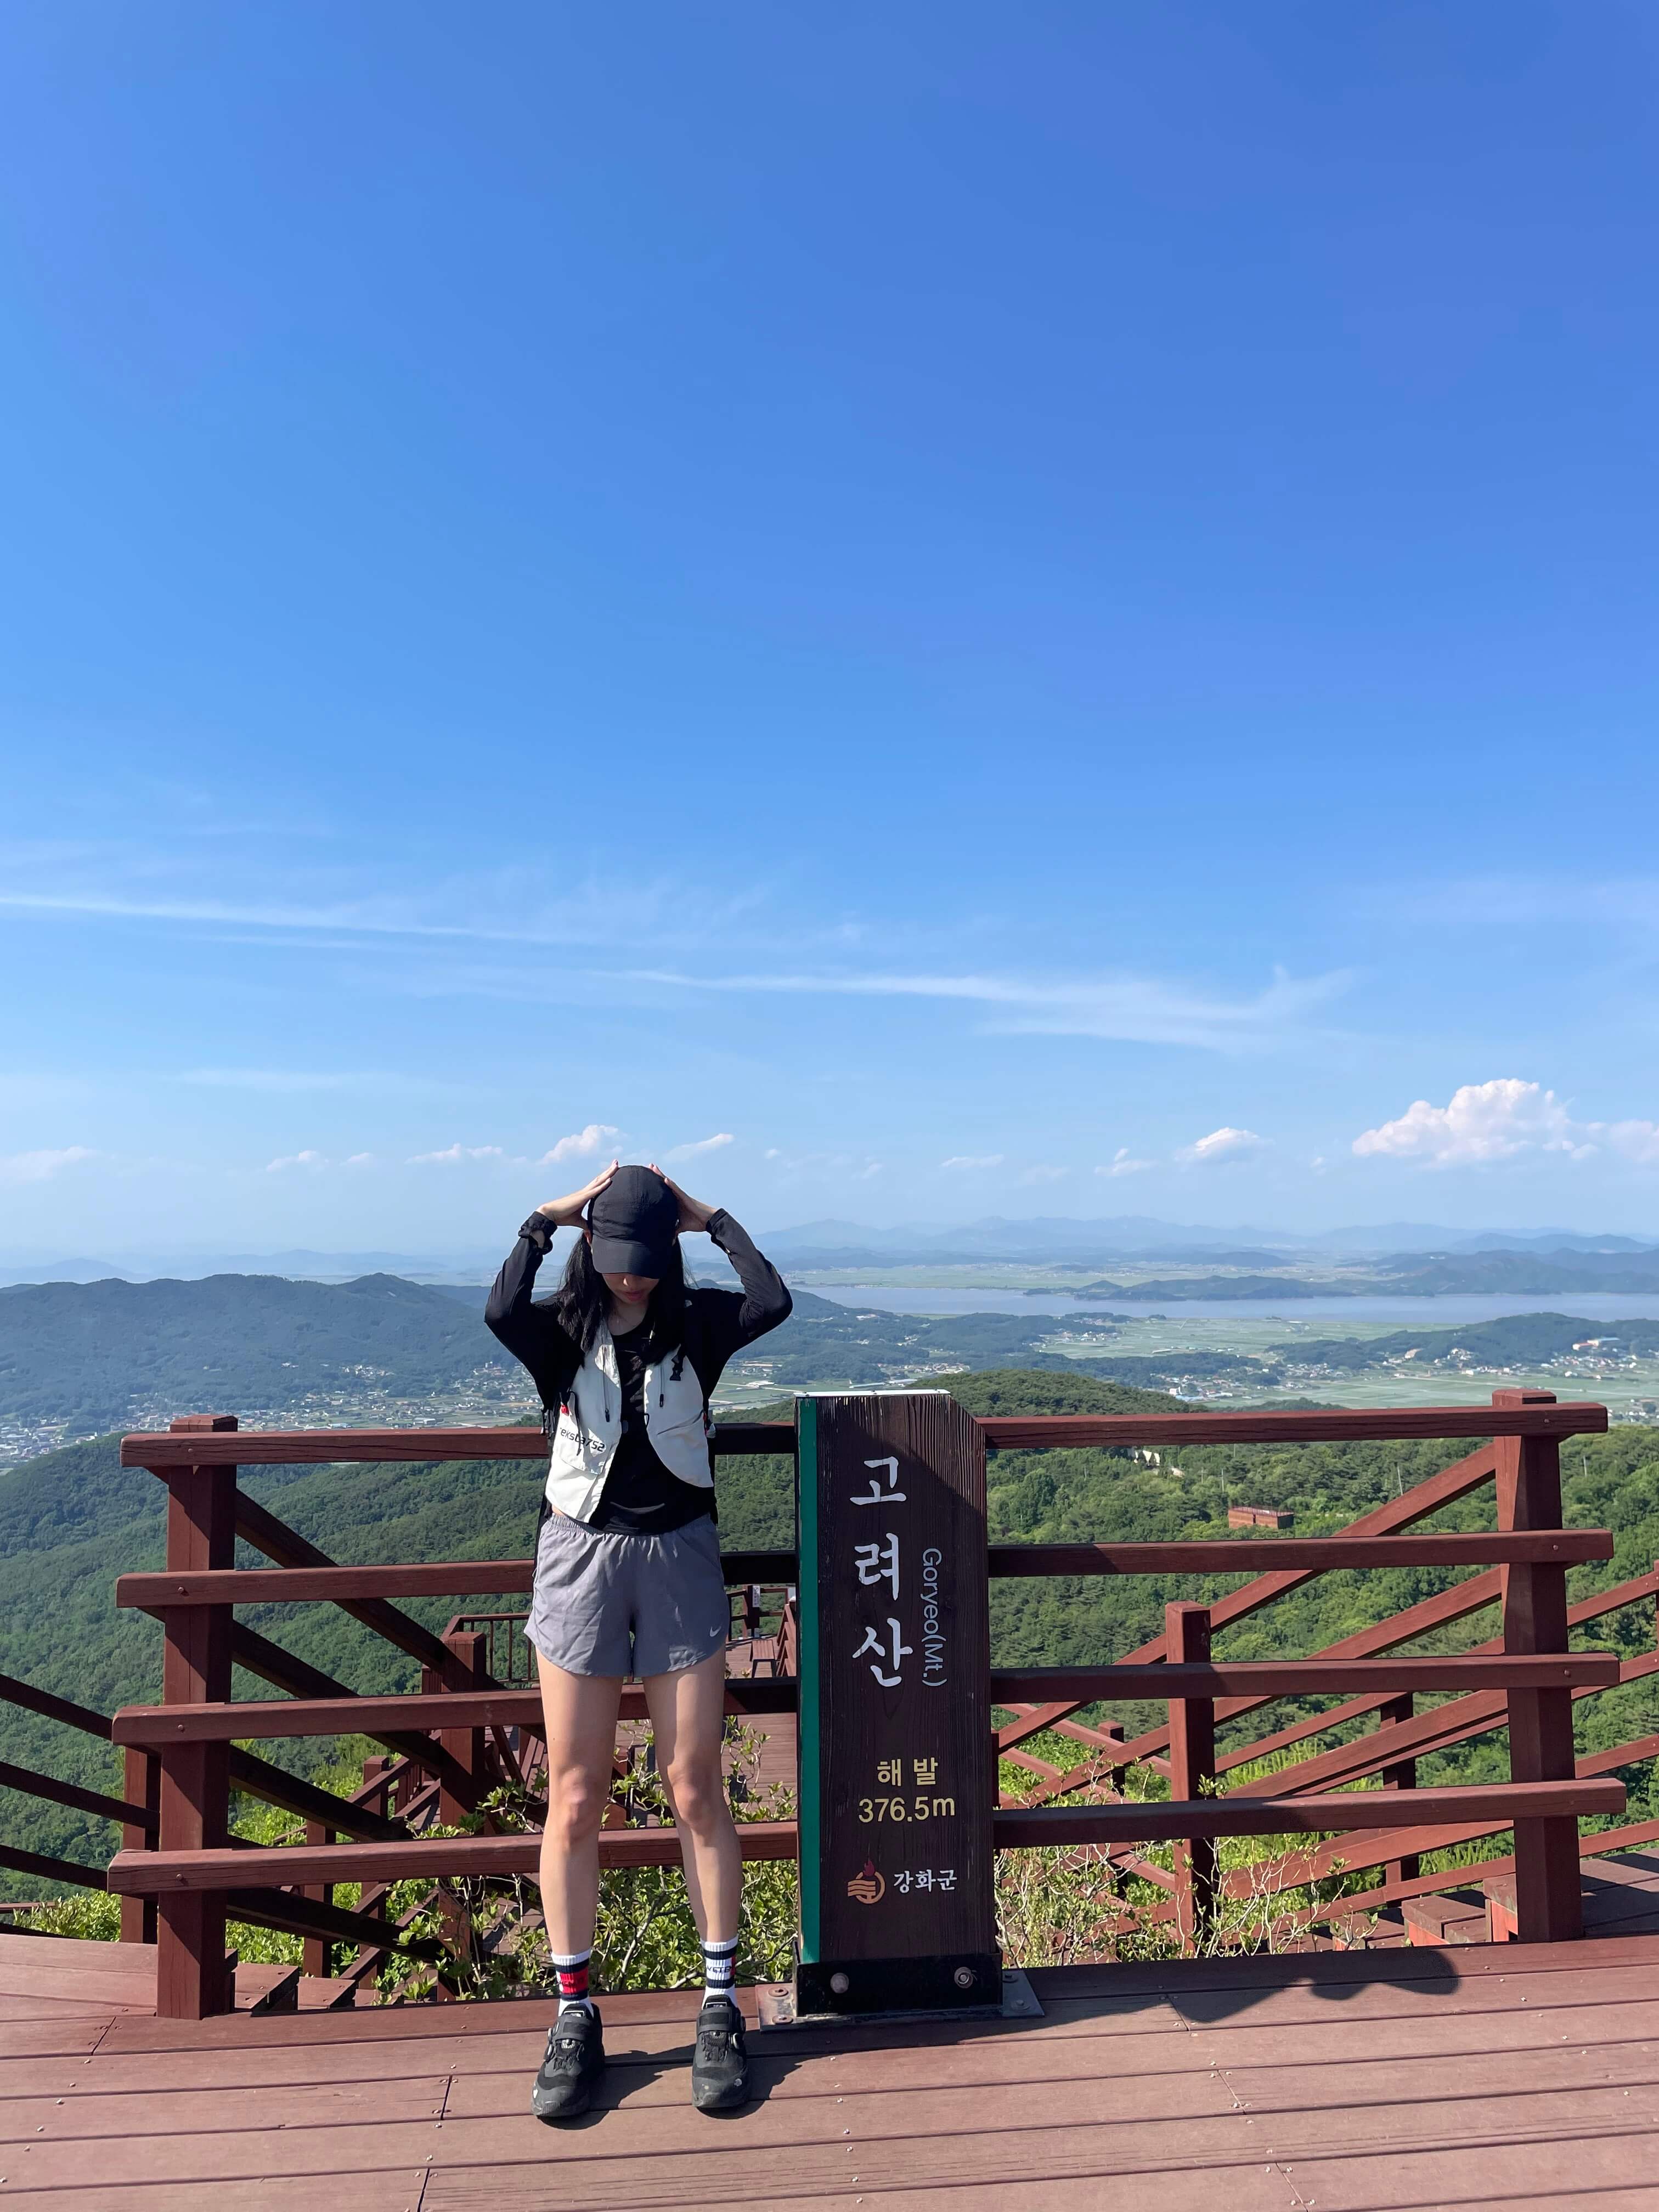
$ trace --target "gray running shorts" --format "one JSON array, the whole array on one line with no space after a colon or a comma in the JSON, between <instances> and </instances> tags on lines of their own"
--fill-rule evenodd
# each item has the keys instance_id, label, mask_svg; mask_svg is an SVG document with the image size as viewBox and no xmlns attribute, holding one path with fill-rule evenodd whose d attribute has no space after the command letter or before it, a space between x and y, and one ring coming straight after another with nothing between
<instances>
[{"instance_id":1,"label":"gray running shorts","mask_svg":"<svg viewBox=\"0 0 1659 2212\"><path fill-rule=\"evenodd\" d=\"M580 1675L641 1678L692 1668L726 1645L730 1615L715 1525L707 1515L661 1535L616 1529L594 1530L562 1514L550 1510L539 1530L532 1602L525 1632L535 1649L557 1668Z\"/></svg>"}]
</instances>

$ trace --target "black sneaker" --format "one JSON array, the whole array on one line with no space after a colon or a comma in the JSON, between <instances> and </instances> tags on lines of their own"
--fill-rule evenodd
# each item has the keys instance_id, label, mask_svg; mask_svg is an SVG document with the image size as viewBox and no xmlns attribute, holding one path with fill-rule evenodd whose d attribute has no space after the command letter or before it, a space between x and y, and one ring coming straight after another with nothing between
<instances>
[{"instance_id":1,"label":"black sneaker","mask_svg":"<svg viewBox=\"0 0 1659 2212\"><path fill-rule=\"evenodd\" d=\"M726 1997L707 1998L700 2010L692 2070L693 2102L697 2111L716 2112L734 2110L749 2100L748 2069L742 2016L736 2004Z\"/></svg>"},{"instance_id":2,"label":"black sneaker","mask_svg":"<svg viewBox=\"0 0 1659 2212\"><path fill-rule=\"evenodd\" d=\"M532 2087L531 2107L534 2118L550 2124L574 2118L588 2110L593 2086L606 2064L599 2010L574 2007L562 2013L549 2033L545 2054Z\"/></svg>"}]
</instances>

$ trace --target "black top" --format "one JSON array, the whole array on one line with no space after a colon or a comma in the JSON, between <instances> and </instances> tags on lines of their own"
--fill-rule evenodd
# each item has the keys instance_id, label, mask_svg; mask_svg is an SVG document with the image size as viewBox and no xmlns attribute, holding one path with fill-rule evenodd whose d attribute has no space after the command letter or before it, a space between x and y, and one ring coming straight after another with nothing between
<instances>
[{"instance_id":1,"label":"black top","mask_svg":"<svg viewBox=\"0 0 1659 2212\"><path fill-rule=\"evenodd\" d=\"M650 1332L646 1322L615 1339L623 1400L623 1430L596 1510L588 1525L664 1533L714 1511L714 1492L678 1480L661 1462L649 1443L643 1412L643 1376ZM719 1209L709 1218L708 1234L732 1261L743 1288L738 1292L700 1286L688 1290L684 1340L687 1358L701 1382L706 1403L732 1353L777 1327L791 1312L791 1297L781 1279L731 1216ZM550 1301L532 1301L532 1290L554 1231L545 1216L537 1213L526 1222L493 1286L484 1312L491 1332L528 1368L546 1409L556 1410L583 1363L581 1349L557 1322Z\"/></svg>"},{"instance_id":2,"label":"black top","mask_svg":"<svg viewBox=\"0 0 1659 2212\"><path fill-rule=\"evenodd\" d=\"M612 1338L618 1362L623 1405L622 1432L597 1508L587 1525L595 1528L617 1528L646 1533L665 1533L714 1512L713 1490L684 1482L665 1466L649 1440L644 1411L644 1376L648 1360L651 1331L643 1321L632 1330Z\"/></svg>"}]
</instances>

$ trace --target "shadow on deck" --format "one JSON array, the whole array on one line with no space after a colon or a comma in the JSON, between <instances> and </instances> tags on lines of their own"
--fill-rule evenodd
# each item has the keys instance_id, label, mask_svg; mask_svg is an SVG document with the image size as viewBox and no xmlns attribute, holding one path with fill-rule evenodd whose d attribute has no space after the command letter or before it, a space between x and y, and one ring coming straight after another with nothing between
<instances>
[{"instance_id":1,"label":"shadow on deck","mask_svg":"<svg viewBox=\"0 0 1659 2212\"><path fill-rule=\"evenodd\" d=\"M1588 1876L1592 1933L1578 1944L1468 1946L1034 1971L1042 2020L755 2033L756 2102L740 2115L708 2120L690 2109L686 2076L696 1997L684 1992L605 2000L610 2068L598 2109L570 2129L550 2131L528 2118L526 2094L549 2016L545 2001L161 2021L143 2002L144 1949L0 1936L0 2202L104 2212L301 2212L343 2202L355 2212L533 2212L741 2203L750 2211L894 2203L922 2212L1004 2212L1009 2203L1125 2212L1384 2212L1384 2209L1503 2205L1638 2212L1659 2197L1659 1857Z\"/></svg>"}]
</instances>

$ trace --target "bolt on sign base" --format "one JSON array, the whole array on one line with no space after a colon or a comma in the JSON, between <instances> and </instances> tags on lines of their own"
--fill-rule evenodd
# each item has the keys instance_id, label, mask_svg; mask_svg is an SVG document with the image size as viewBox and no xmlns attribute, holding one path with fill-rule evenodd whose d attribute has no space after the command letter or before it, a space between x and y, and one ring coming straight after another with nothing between
<instances>
[{"instance_id":1,"label":"bolt on sign base","mask_svg":"<svg viewBox=\"0 0 1659 2212\"><path fill-rule=\"evenodd\" d=\"M1044 2013L1024 1970L1000 1969L1000 1999L991 2002L979 2001L921 2009L911 2004L884 2010L798 2010L796 1987L790 1983L762 1985L756 1990L761 2027L770 2029L840 2025L862 2025L923 2021L1041 2019Z\"/></svg>"}]
</instances>

